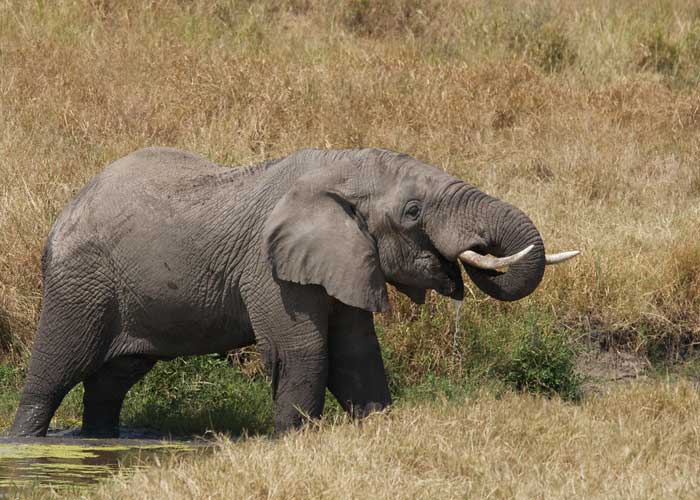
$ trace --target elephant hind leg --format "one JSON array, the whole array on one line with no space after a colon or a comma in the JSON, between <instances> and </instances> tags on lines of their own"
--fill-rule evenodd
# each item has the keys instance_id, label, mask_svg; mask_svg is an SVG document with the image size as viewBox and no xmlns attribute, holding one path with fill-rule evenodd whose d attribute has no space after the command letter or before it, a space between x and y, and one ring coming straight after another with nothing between
<instances>
[{"instance_id":1,"label":"elephant hind leg","mask_svg":"<svg viewBox=\"0 0 700 500\"><path fill-rule=\"evenodd\" d=\"M94 295L88 302L67 301L52 293L49 287L49 293L44 295L44 302L23 391L10 435L15 436L45 436L53 415L67 393L102 364L117 325L116 309L108 297Z\"/></svg>"},{"instance_id":2,"label":"elephant hind leg","mask_svg":"<svg viewBox=\"0 0 700 500\"><path fill-rule=\"evenodd\" d=\"M10 430L10 435L18 437L41 437L46 435L51 419L66 395L74 386L80 382L86 372L85 368L77 368L66 363L58 361L56 357L35 348L33 351L27 376L13 424Z\"/></svg>"},{"instance_id":3,"label":"elephant hind leg","mask_svg":"<svg viewBox=\"0 0 700 500\"><path fill-rule=\"evenodd\" d=\"M15 437L42 437L46 435L51 420L56 410L67 393L71 389L55 388L54 390L43 392L28 392L26 389L22 394L19 406L12 426L8 435Z\"/></svg>"},{"instance_id":4,"label":"elephant hind leg","mask_svg":"<svg viewBox=\"0 0 700 500\"><path fill-rule=\"evenodd\" d=\"M112 360L106 363L84 381L84 406L82 435L88 437L119 437L119 416L124 399L129 389L141 379L156 363L156 359L139 356L124 356Z\"/></svg>"}]
</instances>

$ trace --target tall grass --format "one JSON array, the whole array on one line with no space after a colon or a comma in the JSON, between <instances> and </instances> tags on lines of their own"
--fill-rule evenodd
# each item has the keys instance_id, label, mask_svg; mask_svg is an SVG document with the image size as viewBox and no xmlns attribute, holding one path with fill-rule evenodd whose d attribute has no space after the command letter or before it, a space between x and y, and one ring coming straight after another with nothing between
<instances>
[{"instance_id":1,"label":"tall grass","mask_svg":"<svg viewBox=\"0 0 700 500\"><path fill-rule=\"evenodd\" d=\"M493 304L471 286L464 308L470 312L464 326L489 323L494 315L518 322L533 310L562 327L600 332L612 341L645 353L660 346L677 353L700 334L700 312L698 235L700 231L700 90L700 10L692 0L551 2L392 0L313 0L124 2L63 0L52 2L1 0L0 13L0 348L6 357L21 361L29 351L40 303L40 255L51 222L85 182L111 160L146 145L169 145L193 150L224 164L243 164L289 153L299 148L381 146L403 151L436 165L524 209L540 227L549 249L582 248L583 256L571 264L547 271L544 283L534 295L516 304ZM393 311L381 318L390 347L425 368L451 356L449 313L444 299L430 299L436 314L424 320L420 331L410 323L424 312L395 296ZM419 338L423 334L444 340L430 360Z\"/></svg>"},{"instance_id":2,"label":"tall grass","mask_svg":"<svg viewBox=\"0 0 700 500\"><path fill-rule=\"evenodd\" d=\"M100 486L95 498L305 498L585 498L693 498L697 497L700 443L698 436L700 402L697 390L689 382L676 385L635 385L574 405L538 397L507 394L497 400L486 395L458 404L434 404L396 410L388 415L374 415L360 425L339 425L331 420L312 430L289 434L278 440L259 438L233 442L223 440L213 455L192 460L176 460Z\"/></svg>"}]
</instances>

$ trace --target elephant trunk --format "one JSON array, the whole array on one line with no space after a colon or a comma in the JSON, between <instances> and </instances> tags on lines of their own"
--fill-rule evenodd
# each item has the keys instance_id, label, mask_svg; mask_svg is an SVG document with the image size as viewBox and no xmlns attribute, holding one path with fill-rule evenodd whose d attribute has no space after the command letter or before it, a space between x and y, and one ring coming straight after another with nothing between
<instances>
[{"instance_id":1,"label":"elephant trunk","mask_svg":"<svg viewBox=\"0 0 700 500\"><path fill-rule=\"evenodd\" d=\"M448 260L461 260L468 275L481 290L498 300L507 301L518 300L532 293L542 280L545 266L545 253L543 241L537 229L527 215L513 206L489 196L475 188L460 182L448 186L437 211L441 216L440 220L435 220L428 231L435 247ZM490 259L468 259L465 254L471 254L477 258L487 254L497 257L514 257L506 260Z\"/></svg>"}]
</instances>

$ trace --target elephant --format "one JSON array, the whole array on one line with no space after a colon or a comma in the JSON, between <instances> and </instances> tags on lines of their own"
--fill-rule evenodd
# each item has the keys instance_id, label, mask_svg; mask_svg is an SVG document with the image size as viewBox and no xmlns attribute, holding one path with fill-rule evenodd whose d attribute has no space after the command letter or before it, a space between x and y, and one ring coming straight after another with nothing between
<instances>
[{"instance_id":1,"label":"elephant","mask_svg":"<svg viewBox=\"0 0 700 500\"><path fill-rule=\"evenodd\" d=\"M525 213L434 167L401 153L383 149L301 150L285 157L239 168L221 166L191 152L150 146L115 161L94 176L60 214L49 233L42 258L43 285L42 306L25 383L10 434L14 436L44 436L54 413L68 391L81 381L84 386L83 436L118 437L120 412L126 392L158 362L180 356L218 353L256 344L270 376L276 433L296 428L322 413L327 387L349 415L359 418L392 404L372 315L389 307L387 283L420 305L429 289L458 300L464 296L462 268L479 289L498 300L513 301L531 294L543 278L545 265L568 259L577 252L546 255L542 237Z\"/></svg>"}]
</instances>

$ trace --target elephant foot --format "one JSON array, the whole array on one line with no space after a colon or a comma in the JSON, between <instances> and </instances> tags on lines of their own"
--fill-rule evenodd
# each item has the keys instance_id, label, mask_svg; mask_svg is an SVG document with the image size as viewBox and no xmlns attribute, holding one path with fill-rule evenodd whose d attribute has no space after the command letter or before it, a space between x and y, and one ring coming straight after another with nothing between
<instances>
[{"instance_id":1,"label":"elephant foot","mask_svg":"<svg viewBox=\"0 0 700 500\"><path fill-rule=\"evenodd\" d=\"M31 399L39 399L43 402L25 403L21 402L18 409L12 426L8 434L11 437L45 437L52 417L58 405L53 397L43 397ZM28 397L24 394L23 398Z\"/></svg>"},{"instance_id":2,"label":"elephant foot","mask_svg":"<svg viewBox=\"0 0 700 500\"><path fill-rule=\"evenodd\" d=\"M384 411L388 408L391 402L387 401L385 402L372 402L361 404L350 404L349 412L352 417L356 419L361 419L366 417L371 414Z\"/></svg>"},{"instance_id":3,"label":"elephant foot","mask_svg":"<svg viewBox=\"0 0 700 500\"><path fill-rule=\"evenodd\" d=\"M119 438L119 428L108 428L110 427L101 428L91 427L87 428L83 427L80 432L80 436L84 438L96 439L100 439Z\"/></svg>"},{"instance_id":4,"label":"elephant foot","mask_svg":"<svg viewBox=\"0 0 700 500\"><path fill-rule=\"evenodd\" d=\"M86 400L84 405L83 424L80 435L86 438L119 438L119 415L121 408L122 401L104 401Z\"/></svg>"}]
</instances>

